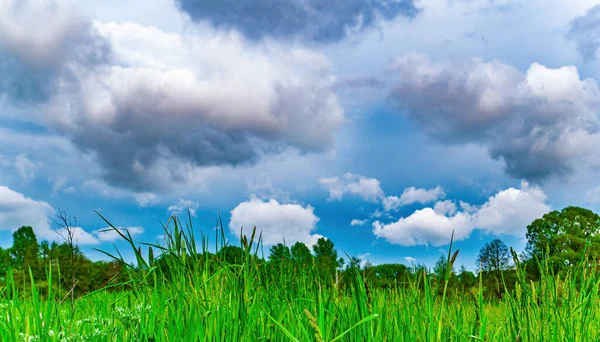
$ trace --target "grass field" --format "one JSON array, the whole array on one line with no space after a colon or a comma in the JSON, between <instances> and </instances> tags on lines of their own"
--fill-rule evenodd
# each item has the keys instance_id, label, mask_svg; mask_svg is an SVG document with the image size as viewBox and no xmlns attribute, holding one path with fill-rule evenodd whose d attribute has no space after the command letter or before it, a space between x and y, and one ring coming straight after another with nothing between
<instances>
[{"instance_id":1,"label":"grass field","mask_svg":"<svg viewBox=\"0 0 600 342\"><path fill-rule=\"evenodd\" d=\"M540 282L526 281L524 272L517 261L518 280L515 291L499 301L485 299L481 282L466 296L451 295L445 288L450 273L450 264L445 279L438 281L422 272L415 279L388 289L374 289L356 272L340 286L334 281L326 283L319 281L314 269L282 266L274 272L264 272L265 263L254 255L259 251L260 237L242 238L242 246L246 252L245 261L238 265L219 262L211 267L201 260L203 255L189 252L207 250L207 242L201 239L201 246L196 246L192 228L176 224L171 226L164 246L151 246L161 251L170 275L163 275L152 256L142 256L130 236L124 235L137 255L139 267L130 269L125 291L100 290L77 299L73 302L56 297L48 285L46 299L41 298L35 285L26 288L12 281L10 272L6 279L7 284L0 292L0 340L6 341L348 341L600 341L599 273L596 266L584 262L573 268L564 277L553 276L543 264ZM56 274L49 274L49 284L56 278Z\"/></svg>"}]
</instances>

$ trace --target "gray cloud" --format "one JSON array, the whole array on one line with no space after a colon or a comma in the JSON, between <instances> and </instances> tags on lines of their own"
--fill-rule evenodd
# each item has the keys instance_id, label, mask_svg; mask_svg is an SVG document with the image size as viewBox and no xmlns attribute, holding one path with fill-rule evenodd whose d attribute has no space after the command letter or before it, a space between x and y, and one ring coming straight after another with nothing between
<instances>
[{"instance_id":1,"label":"gray cloud","mask_svg":"<svg viewBox=\"0 0 600 342\"><path fill-rule=\"evenodd\" d=\"M587 60L593 60L600 45L600 5L597 5L588 10L584 15L576 18L572 21L568 33L566 34L567 38L574 40L577 44L578 52Z\"/></svg>"},{"instance_id":2,"label":"gray cloud","mask_svg":"<svg viewBox=\"0 0 600 342\"><path fill-rule=\"evenodd\" d=\"M237 29L250 39L257 40L267 36L279 38L286 38L298 36L310 41L323 42L334 42L343 39L346 35L348 29L357 28L372 28L381 20L392 20L398 16L415 17L419 12L412 0L291 0L287 1L273 0L175 0L181 10L189 14L193 20L209 22L216 27L231 28Z\"/></svg>"},{"instance_id":3,"label":"gray cloud","mask_svg":"<svg viewBox=\"0 0 600 342\"><path fill-rule=\"evenodd\" d=\"M203 173L202 168L256 164L265 155L276 154L291 147L301 153L325 151L333 145L333 134L345 117L335 93L335 82L327 58L303 49L292 49L274 44L257 46L234 34L207 29L196 35L167 34L155 28L132 23L93 23L81 17L76 9L58 2L37 0L0 2L0 70L7 74L0 83L0 94L15 104L42 114L34 118L53 131L66 137L80 150L91 156L100 164L101 174L108 185L129 189L139 193L170 188L172 183L183 184Z\"/></svg>"},{"instance_id":4,"label":"gray cloud","mask_svg":"<svg viewBox=\"0 0 600 342\"><path fill-rule=\"evenodd\" d=\"M164 189L170 182L185 183L199 167L249 165L257 162L263 155L278 153L289 147L305 152L320 152L332 147L334 132L343 120L343 111L334 92L334 81L326 57L303 50L281 48L274 46L263 48L254 47L235 35L209 33L197 36L183 36L132 23L97 23L97 30L111 45L115 63L95 66L92 73L88 68L73 68L77 78L77 87L59 87L44 109L51 118L50 125L73 141L80 149L94 155L103 168L104 179L110 184L140 192Z\"/></svg>"},{"instance_id":5,"label":"gray cloud","mask_svg":"<svg viewBox=\"0 0 600 342\"><path fill-rule=\"evenodd\" d=\"M548 177L567 175L573 168L575 162L597 154L595 146L600 142L600 121L597 114L600 107L600 93L597 83L591 79L580 79L577 69L571 66L553 69L535 63L524 73L513 67L497 61L486 62L476 59L463 65L457 65L432 62L426 57L416 53L397 59L394 67L398 80L391 95L396 104L421 126L428 136L446 143L477 143L486 147L493 158L504 160L508 175L538 181Z\"/></svg>"},{"instance_id":6,"label":"gray cloud","mask_svg":"<svg viewBox=\"0 0 600 342\"><path fill-rule=\"evenodd\" d=\"M110 46L97 33L91 22L82 17L75 8L65 4L53 1L24 0L26 1L7 0L0 3L0 72L3 76L0 82L0 95L3 94L14 104L43 102L48 100L59 82L71 81L73 77L71 70L74 64L93 65L106 62L110 55Z\"/></svg>"}]
</instances>

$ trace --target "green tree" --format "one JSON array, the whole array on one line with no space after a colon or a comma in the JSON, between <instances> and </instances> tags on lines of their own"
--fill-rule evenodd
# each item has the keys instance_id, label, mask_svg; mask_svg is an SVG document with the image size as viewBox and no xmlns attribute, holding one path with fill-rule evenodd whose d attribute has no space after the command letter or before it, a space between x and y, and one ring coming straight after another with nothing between
<instances>
[{"instance_id":1,"label":"green tree","mask_svg":"<svg viewBox=\"0 0 600 342\"><path fill-rule=\"evenodd\" d=\"M29 269L31 269L35 282L42 280L44 274L43 270L40 266L38 256L38 246L37 239L31 226L23 226L13 233L13 246L9 249L12 260L12 265L15 272L13 274L15 282L24 288L28 288L30 281ZM25 290L22 294L29 295Z\"/></svg>"},{"instance_id":2,"label":"green tree","mask_svg":"<svg viewBox=\"0 0 600 342\"><path fill-rule=\"evenodd\" d=\"M360 270L361 268L361 260L357 257L350 257L348 264L346 268L347 270L356 269Z\"/></svg>"},{"instance_id":3,"label":"green tree","mask_svg":"<svg viewBox=\"0 0 600 342\"><path fill-rule=\"evenodd\" d=\"M44 240L40 243L39 247L39 251L41 260L44 266L46 266L49 260L50 252L50 246L48 242L49 241Z\"/></svg>"},{"instance_id":4,"label":"green tree","mask_svg":"<svg viewBox=\"0 0 600 342\"><path fill-rule=\"evenodd\" d=\"M321 276L332 277L337 269L342 267L345 261L341 258L338 258L338 254L334 247L334 243L330 240L322 237L318 239L316 243L313 247L313 250L315 254L315 260L317 268Z\"/></svg>"},{"instance_id":5,"label":"green tree","mask_svg":"<svg viewBox=\"0 0 600 342\"><path fill-rule=\"evenodd\" d=\"M477 280L475 274L472 272L467 270L463 264L459 270L458 279L461 286L464 292L465 292L477 284Z\"/></svg>"},{"instance_id":6,"label":"green tree","mask_svg":"<svg viewBox=\"0 0 600 342\"><path fill-rule=\"evenodd\" d=\"M534 221L527 228L527 235L528 243L526 249L529 257L540 260L544 259L547 252L555 271L559 270L566 266L576 264L580 259L587 243L589 243L589 252L592 257L597 258L600 256L600 216L587 209L572 206L564 208L560 211L553 211Z\"/></svg>"},{"instance_id":7,"label":"green tree","mask_svg":"<svg viewBox=\"0 0 600 342\"><path fill-rule=\"evenodd\" d=\"M12 255L15 267L21 268L30 266L34 266L37 264L38 256L38 247L37 238L31 226L23 226L13 233L13 245L10 249L10 254Z\"/></svg>"},{"instance_id":8,"label":"green tree","mask_svg":"<svg viewBox=\"0 0 600 342\"><path fill-rule=\"evenodd\" d=\"M499 239L496 239L491 242L487 243L480 251L476 261L476 265L478 268L481 267L481 270L486 272L495 271L502 271L507 270L510 265L510 255L508 247Z\"/></svg>"},{"instance_id":9,"label":"green tree","mask_svg":"<svg viewBox=\"0 0 600 342\"><path fill-rule=\"evenodd\" d=\"M434 266L433 271L437 279L445 279L445 276L448 264L448 261L445 255L441 255ZM452 265L452 269L451 272L454 272L454 268Z\"/></svg>"},{"instance_id":10,"label":"green tree","mask_svg":"<svg viewBox=\"0 0 600 342\"><path fill-rule=\"evenodd\" d=\"M4 279L7 271L10 266L12 262L12 258L11 257L10 252L8 249L4 249L0 247L0 279Z\"/></svg>"},{"instance_id":11,"label":"green tree","mask_svg":"<svg viewBox=\"0 0 600 342\"><path fill-rule=\"evenodd\" d=\"M289 247L288 247L281 243L278 244L270 248L270 252L269 261L272 262L282 262L289 261L291 258L291 253Z\"/></svg>"},{"instance_id":12,"label":"green tree","mask_svg":"<svg viewBox=\"0 0 600 342\"><path fill-rule=\"evenodd\" d=\"M243 249L239 247L235 246L225 246L220 249L218 253L216 254L217 258L230 264L243 264L245 257L245 253Z\"/></svg>"},{"instance_id":13,"label":"green tree","mask_svg":"<svg viewBox=\"0 0 600 342\"><path fill-rule=\"evenodd\" d=\"M376 286L384 288L388 287L392 287L396 284L408 284L408 278L410 275L410 271L408 267L402 264L380 264L382 265L373 266L369 268L369 273L371 273L373 279Z\"/></svg>"},{"instance_id":14,"label":"green tree","mask_svg":"<svg viewBox=\"0 0 600 342\"><path fill-rule=\"evenodd\" d=\"M296 242L291 248L291 255L294 261L298 262L299 264L306 265L310 264L312 260L313 256L310 250L304 243L300 242Z\"/></svg>"},{"instance_id":15,"label":"green tree","mask_svg":"<svg viewBox=\"0 0 600 342\"><path fill-rule=\"evenodd\" d=\"M442 254L436 263L433 270L437 285L438 294L442 294L443 292L447 268L450 267L450 274L448 280L448 293L458 290L458 279L455 273L455 269L453 265L449 263L447 257Z\"/></svg>"}]
</instances>

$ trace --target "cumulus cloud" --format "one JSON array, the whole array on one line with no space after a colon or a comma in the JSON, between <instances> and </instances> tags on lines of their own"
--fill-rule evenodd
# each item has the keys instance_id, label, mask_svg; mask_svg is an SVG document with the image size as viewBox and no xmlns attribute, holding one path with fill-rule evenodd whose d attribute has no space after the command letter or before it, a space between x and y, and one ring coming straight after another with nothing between
<instances>
[{"instance_id":1,"label":"cumulus cloud","mask_svg":"<svg viewBox=\"0 0 600 342\"><path fill-rule=\"evenodd\" d=\"M600 5L596 5L588 10L585 14L574 19L571 23L569 30L566 35L569 39L575 40L579 53L587 60L592 60L596 58L596 54L600 45Z\"/></svg>"},{"instance_id":2,"label":"cumulus cloud","mask_svg":"<svg viewBox=\"0 0 600 342\"><path fill-rule=\"evenodd\" d=\"M95 237L98 240L102 242L112 242L122 238L117 231L110 227L107 228L96 230L93 233ZM118 227L121 233L127 236L126 230L132 237L144 233L144 228L140 226L135 226L131 227Z\"/></svg>"},{"instance_id":3,"label":"cumulus cloud","mask_svg":"<svg viewBox=\"0 0 600 342\"><path fill-rule=\"evenodd\" d=\"M53 127L68 137L82 150L94 154L104 170L103 177L109 184L141 192L164 188L171 183L181 183L193 176L194 167L249 165L256 162L266 154L274 154L291 147L303 152L321 152L333 146L333 134L343 121L343 111L333 90L334 81L328 61L324 56L301 49L290 49L275 45L255 46L233 33L203 32L197 35L169 34L154 28L131 23L96 23L94 27L111 45L114 62L95 66L92 73L88 68L77 69L77 87L59 87L45 107Z\"/></svg>"},{"instance_id":4,"label":"cumulus cloud","mask_svg":"<svg viewBox=\"0 0 600 342\"><path fill-rule=\"evenodd\" d=\"M0 80L0 94L4 93L16 103L45 101L50 97L54 87L62 80L71 77L71 68L74 63L96 64L106 60L110 54L110 47L102 38L97 35L90 21L81 16L75 7L66 2L49 0L0 0L0 73L4 76Z\"/></svg>"},{"instance_id":5,"label":"cumulus cloud","mask_svg":"<svg viewBox=\"0 0 600 342\"><path fill-rule=\"evenodd\" d=\"M474 229L478 229L494 235L508 234L506 235L525 236L525 227L535 219L550 211L550 207L546 203L546 195L539 187L530 186L527 182L523 182L520 189L512 188L504 190L489 198L486 203L472 211L456 211L456 206L450 207L447 201L439 202L432 208L425 208L414 212L409 216L387 224L377 221L373 223L373 233L391 243L407 246L422 245L431 245L438 246L448 244L454 230L454 241L466 240Z\"/></svg>"},{"instance_id":6,"label":"cumulus cloud","mask_svg":"<svg viewBox=\"0 0 600 342\"><path fill-rule=\"evenodd\" d=\"M413 17L420 13L412 0L352 0L340 1L294 0L287 1L271 0L227 0L223 1L175 0L179 7L197 21L206 21L219 28L236 29L251 39L256 40L268 37L287 39L298 37L304 40L320 42L333 42L341 40L347 35L349 30L360 30L374 27L381 21L390 21L400 16Z\"/></svg>"},{"instance_id":7,"label":"cumulus cloud","mask_svg":"<svg viewBox=\"0 0 600 342\"><path fill-rule=\"evenodd\" d=\"M3 230L13 231L22 226L31 226L39 237L47 239L51 239L55 238L55 232L51 230L50 218L54 213L54 209L47 203L43 201L39 201L26 197L22 194L11 189L5 186L0 186L0 229Z\"/></svg>"},{"instance_id":8,"label":"cumulus cloud","mask_svg":"<svg viewBox=\"0 0 600 342\"><path fill-rule=\"evenodd\" d=\"M360 220L356 219L352 219L350 223L351 226L362 226L369 222L369 220L367 219Z\"/></svg>"},{"instance_id":9,"label":"cumulus cloud","mask_svg":"<svg viewBox=\"0 0 600 342\"><path fill-rule=\"evenodd\" d=\"M189 210L190 215L195 217L196 215L196 211L199 207L199 203L189 200L180 199L178 203L173 205L169 206L167 210L171 215L178 215L183 214L187 215L187 214Z\"/></svg>"},{"instance_id":10,"label":"cumulus cloud","mask_svg":"<svg viewBox=\"0 0 600 342\"><path fill-rule=\"evenodd\" d=\"M303 206L296 204L289 204L281 203L274 199L264 201L253 196L250 200L241 203L232 210L229 226L232 234L239 236L242 226L245 234L250 234L254 226L257 226L257 231L262 233L262 241L264 245L269 246L285 242L289 245L299 241L305 243L310 249L322 235L313 234L319 219L314 213L314 209L311 205Z\"/></svg>"},{"instance_id":11,"label":"cumulus cloud","mask_svg":"<svg viewBox=\"0 0 600 342\"><path fill-rule=\"evenodd\" d=\"M413 119L420 124L425 133L433 138L446 143L477 143L485 146L493 158L503 160L507 174L517 178L539 181L551 176L562 176L572 171L574 163L597 151L596 147L600 142L600 124L597 113L600 108L600 92L594 79L581 79L575 66L568 66L552 69L534 62L525 73L496 59L488 63L476 58L463 65L431 62L425 55L410 54L396 60L393 67L398 77L392 95L397 104Z\"/></svg>"},{"instance_id":12,"label":"cumulus cloud","mask_svg":"<svg viewBox=\"0 0 600 342\"><path fill-rule=\"evenodd\" d=\"M346 195L352 195L357 196L366 201L373 202L378 202L385 196L380 186L380 182L374 178L368 178L363 176L350 173L347 173L341 177L335 177L327 178L323 177L319 179L319 183L329 190L329 201L340 200Z\"/></svg>"},{"instance_id":13,"label":"cumulus cloud","mask_svg":"<svg viewBox=\"0 0 600 342\"><path fill-rule=\"evenodd\" d=\"M100 243L97 237L91 234L80 227L71 227L73 236L73 240L74 244L79 245L96 245ZM64 242L68 240L68 235L69 237L68 231L64 228L60 228L53 233L57 235L54 239L60 242Z\"/></svg>"},{"instance_id":14,"label":"cumulus cloud","mask_svg":"<svg viewBox=\"0 0 600 342\"><path fill-rule=\"evenodd\" d=\"M65 241L68 236L67 231L63 228L53 229L52 225L52 221L55 211L47 202L35 200L27 197L20 193L5 186L0 186L0 230L14 231L23 226L31 226L39 240L55 241L61 243ZM102 232L104 230L97 230L91 233L80 227L72 227L74 242L79 245L96 245L102 242L113 241L117 238L118 234L113 231ZM144 231L142 227L127 227L132 235L136 235L140 234Z\"/></svg>"},{"instance_id":15,"label":"cumulus cloud","mask_svg":"<svg viewBox=\"0 0 600 342\"><path fill-rule=\"evenodd\" d=\"M443 215L452 215L457 211L457 207L455 202L450 200L447 200L443 201L436 202L433 208L436 213Z\"/></svg>"},{"instance_id":16,"label":"cumulus cloud","mask_svg":"<svg viewBox=\"0 0 600 342\"><path fill-rule=\"evenodd\" d=\"M404 190L400 197L396 196L388 196L384 198L383 203L385 211L390 211L398 209L399 207L416 203L424 204L435 201L446 196L445 192L441 186L434 187L436 188L429 189L410 187Z\"/></svg>"}]
</instances>

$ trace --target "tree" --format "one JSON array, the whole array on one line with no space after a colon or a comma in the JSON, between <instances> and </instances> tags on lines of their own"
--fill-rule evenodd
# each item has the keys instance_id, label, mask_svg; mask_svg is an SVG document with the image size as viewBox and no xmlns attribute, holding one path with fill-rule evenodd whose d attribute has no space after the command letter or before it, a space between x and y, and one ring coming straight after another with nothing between
<instances>
[{"instance_id":1,"label":"tree","mask_svg":"<svg viewBox=\"0 0 600 342\"><path fill-rule=\"evenodd\" d=\"M338 268L343 267L344 261L342 258L338 258L338 254L334 247L334 243L330 240L322 237L317 240L317 241L313 248L315 255L315 261L320 274L323 276L327 276L331 277L335 272Z\"/></svg>"},{"instance_id":2,"label":"tree","mask_svg":"<svg viewBox=\"0 0 600 342\"><path fill-rule=\"evenodd\" d=\"M12 260L10 255L10 251L8 249L4 249L0 247L0 279L4 279L5 276L7 271L11 264Z\"/></svg>"},{"instance_id":3,"label":"tree","mask_svg":"<svg viewBox=\"0 0 600 342\"><path fill-rule=\"evenodd\" d=\"M37 238L31 226L23 226L13 233L13 245L10 249L10 253L14 260L14 265L19 268L34 266L37 262L38 248Z\"/></svg>"},{"instance_id":4,"label":"tree","mask_svg":"<svg viewBox=\"0 0 600 342\"><path fill-rule=\"evenodd\" d=\"M437 278L442 280L445 279L445 276L448 264L448 261L445 255L442 254L436 263L434 267L433 272L436 276ZM454 272L454 268L451 264L452 270L451 268L451 272Z\"/></svg>"},{"instance_id":5,"label":"tree","mask_svg":"<svg viewBox=\"0 0 600 342\"><path fill-rule=\"evenodd\" d=\"M270 252L269 261L274 262L283 262L287 261L291 259L291 253L289 247L288 247L281 243L278 244L270 248Z\"/></svg>"},{"instance_id":6,"label":"tree","mask_svg":"<svg viewBox=\"0 0 600 342\"><path fill-rule=\"evenodd\" d=\"M463 291L466 291L476 285L477 281L476 277L475 277L474 273L467 270L464 265L460 267L460 271L458 275L458 279L463 289Z\"/></svg>"},{"instance_id":7,"label":"tree","mask_svg":"<svg viewBox=\"0 0 600 342\"><path fill-rule=\"evenodd\" d=\"M385 288L388 287L392 287L396 284L403 284L407 283L407 278L410 274L410 271L408 267L402 264L380 264L382 265L373 266L369 268L369 272L372 276L372 278L376 286Z\"/></svg>"},{"instance_id":8,"label":"tree","mask_svg":"<svg viewBox=\"0 0 600 342\"><path fill-rule=\"evenodd\" d=\"M300 242L296 242L291 248L291 255L294 261L295 261L303 265L308 265L311 261L313 257L310 250L304 243Z\"/></svg>"},{"instance_id":9,"label":"tree","mask_svg":"<svg viewBox=\"0 0 600 342\"><path fill-rule=\"evenodd\" d=\"M477 258L476 265L478 268L481 267L481 270L486 272L495 271L503 271L509 268L510 262L510 255L508 247L499 239L496 239L488 243L481 249Z\"/></svg>"},{"instance_id":10,"label":"tree","mask_svg":"<svg viewBox=\"0 0 600 342\"><path fill-rule=\"evenodd\" d=\"M71 310L74 314L75 306L74 304L75 300L75 289L77 285L77 280L75 274L75 262L77 245L77 241L75 240L75 236L77 229L77 219L74 217L68 216L67 213L59 208L55 223L58 227L57 233L64 239L65 243L69 245L70 251L71 284L70 292L71 296Z\"/></svg>"},{"instance_id":11,"label":"tree","mask_svg":"<svg viewBox=\"0 0 600 342\"><path fill-rule=\"evenodd\" d=\"M349 262L346 269L348 270L355 269L360 270L361 268L361 259L360 259L357 257L350 257Z\"/></svg>"},{"instance_id":12,"label":"tree","mask_svg":"<svg viewBox=\"0 0 600 342\"><path fill-rule=\"evenodd\" d=\"M221 248L217 254L217 258L230 264L242 264L245 258L245 254L244 250L240 247L234 246L229 246L229 245Z\"/></svg>"},{"instance_id":13,"label":"tree","mask_svg":"<svg viewBox=\"0 0 600 342\"><path fill-rule=\"evenodd\" d=\"M44 240L40 243L39 248L40 258L41 258L44 265L47 265L50 254L50 246L48 242L49 241Z\"/></svg>"},{"instance_id":14,"label":"tree","mask_svg":"<svg viewBox=\"0 0 600 342\"><path fill-rule=\"evenodd\" d=\"M527 228L527 235L528 243L526 249L529 257L539 260L543 260L547 255L553 267L558 270L565 266L574 265L581 259L583 251L589 242L588 252L592 257L597 258L600 256L600 216L589 210L573 206L567 207L560 211L553 211L534 221Z\"/></svg>"}]
</instances>

